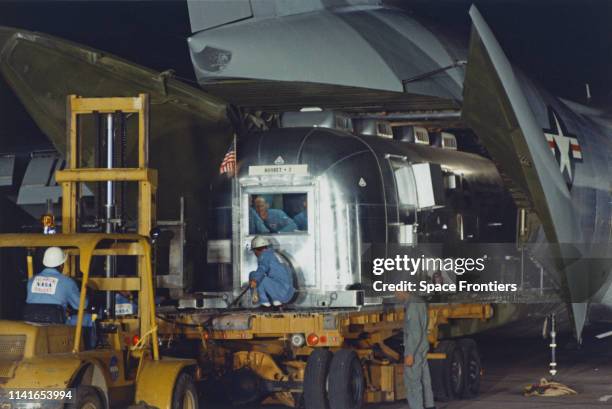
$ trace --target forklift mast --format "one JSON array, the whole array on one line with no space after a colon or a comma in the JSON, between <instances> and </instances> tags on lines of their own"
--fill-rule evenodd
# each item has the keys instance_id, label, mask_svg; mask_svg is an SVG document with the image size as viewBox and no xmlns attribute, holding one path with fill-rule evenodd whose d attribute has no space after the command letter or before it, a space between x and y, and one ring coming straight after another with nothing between
<instances>
[{"instance_id":1,"label":"forklift mast","mask_svg":"<svg viewBox=\"0 0 612 409\"><path fill-rule=\"evenodd\" d=\"M141 236L148 237L155 222L155 200L157 185L157 171L148 167L149 163L148 145L149 127L149 99L147 94L141 94L137 97L87 98L71 95L67 96L67 136L66 143L67 161L66 168L56 172L56 179L62 189L62 234L75 234L81 232L80 197L83 183L88 184L98 183L98 193L105 191L104 211L99 220L106 234L120 233L120 228L125 222L121 213L117 218L117 201L122 209L124 197L117 198L117 187L119 183L123 193L125 182L138 182L137 219L136 233ZM151 261L139 257L137 264L139 284L123 278L115 277L117 257L126 251L119 245L108 250L105 258L106 306L106 317L114 317L114 302L113 291L139 291L140 330L141 336L155 331L154 296L152 271L146 272ZM126 115L138 115L137 148L137 167L126 168L124 158L125 144L125 123ZM93 116L96 123L95 154L97 167L87 167L84 153L89 147L84 140L91 144L92 139L82 131L83 116ZM76 256L70 255L66 263L66 274L74 277L78 271L76 267ZM81 306L86 296L86 280L84 278L81 291ZM83 309L79 308L77 331L81 328ZM153 342L154 355L158 356L157 345ZM106 127L98 126L105 121ZM77 334L76 341L80 340L80 334ZM101 132L101 128L105 128L105 135ZM101 168L103 161L106 166Z\"/></svg>"}]
</instances>

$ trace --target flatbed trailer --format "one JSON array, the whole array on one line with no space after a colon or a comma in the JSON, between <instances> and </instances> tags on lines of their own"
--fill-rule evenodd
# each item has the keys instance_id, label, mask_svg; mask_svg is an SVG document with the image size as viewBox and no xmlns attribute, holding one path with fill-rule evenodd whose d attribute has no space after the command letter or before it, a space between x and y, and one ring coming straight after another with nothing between
<instances>
[{"instance_id":1,"label":"flatbed trailer","mask_svg":"<svg viewBox=\"0 0 612 409\"><path fill-rule=\"evenodd\" d=\"M358 408L363 403L390 402L405 399L406 395L403 379L402 331L404 322L404 309L402 304L385 304L354 309L290 310L285 311L243 310L180 311L174 310L158 311L158 332L163 350L186 351L185 345L190 343L196 348L187 348L191 354L197 354L202 378L221 382L231 393L229 397L236 403L248 403L260 401L310 409L325 407L338 408ZM475 343L472 339L440 340L444 328L457 320L486 320L493 315L491 304L431 304L429 308L428 338L432 349L428 356L437 401L475 396L478 392L481 368Z\"/></svg>"}]
</instances>

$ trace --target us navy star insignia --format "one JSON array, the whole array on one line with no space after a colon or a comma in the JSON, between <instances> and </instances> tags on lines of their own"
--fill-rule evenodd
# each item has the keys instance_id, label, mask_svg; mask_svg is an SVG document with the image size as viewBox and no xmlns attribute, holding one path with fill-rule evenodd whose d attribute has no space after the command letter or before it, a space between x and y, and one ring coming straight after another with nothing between
<instances>
[{"instance_id":1,"label":"us navy star insignia","mask_svg":"<svg viewBox=\"0 0 612 409\"><path fill-rule=\"evenodd\" d=\"M543 129L546 138L552 153L559 164L560 171L564 176L570 190L573 183L575 168L575 161L582 161L582 154L580 145L576 136L569 134L561 118L553 108L548 107L548 117L550 125L550 129Z\"/></svg>"}]
</instances>

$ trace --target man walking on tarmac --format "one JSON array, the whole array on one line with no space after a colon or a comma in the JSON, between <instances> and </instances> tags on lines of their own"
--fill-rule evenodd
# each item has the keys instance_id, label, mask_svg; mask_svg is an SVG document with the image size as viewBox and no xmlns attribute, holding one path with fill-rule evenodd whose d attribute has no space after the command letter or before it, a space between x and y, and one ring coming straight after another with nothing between
<instances>
[{"instance_id":1,"label":"man walking on tarmac","mask_svg":"<svg viewBox=\"0 0 612 409\"><path fill-rule=\"evenodd\" d=\"M427 360L427 354L429 349L429 345L427 333L428 323L428 310L426 302L417 294L409 293L401 293L397 296L405 302L404 337L404 381L407 393L407 398L409 409L434 409L434 401L429 368Z\"/></svg>"},{"instance_id":2,"label":"man walking on tarmac","mask_svg":"<svg viewBox=\"0 0 612 409\"><path fill-rule=\"evenodd\" d=\"M260 304L266 307L275 306L279 306L290 301L295 292L293 285L293 278L289 269L278 260L274 250L270 248L270 242L265 237L257 236L252 240L251 249L257 257L258 265L257 270L250 273L249 278L251 288L256 292Z\"/></svg>"}]
</instances>

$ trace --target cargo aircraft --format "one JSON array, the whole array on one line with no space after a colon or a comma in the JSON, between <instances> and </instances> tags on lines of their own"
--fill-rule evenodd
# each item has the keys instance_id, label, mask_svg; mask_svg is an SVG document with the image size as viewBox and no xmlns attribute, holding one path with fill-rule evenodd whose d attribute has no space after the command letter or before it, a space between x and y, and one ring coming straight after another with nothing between
<instances>
[{"instance_id":1,"label":"cargo aircraft","mask_svg":"<svg viewBox=\"0 0 612 409\"><path fill-rule=\"evenodd\" d=\"M60 157L33 158L15 200L37 217L48 199L58 200L51 171L62 166L61 154L65 152L66 95L97 96L125 96L145 92L151 96L151 163L160 173L158 204L160 219L178 219L178 197L185 197L186 220L191 220L189 237L201 236L208 186L218 178L218 167L237 133L243 139L253 123L270 130L279 145L284 144L283 124L292 123L292 114L306 108L338 113L358 124L382 123L391 125L396 136L407 130L425 129L433 133L454 132L459 150L468 145L471 152L496 170L498 179L513 202L516 242L530 244L543 269L558 282L561 302L570 313L575 334L580 339L590 304L611 305L612 179L612 123L607 111L553 97L511 64L490 27L474 5L469 11L472 27L469 41L394 7L372 0L240 0L223 2L188 1L192 36L187 40L199 89L173 78L172 72L158 73L100 51L41 33L0 26L0 72L39 128L48 136ZM263 165L252 158L263 155L275 164L274 145L261 144L270 151L262 153L247 143L245 163ZM9 154L0 157L9 181L16 183L14 160ZM181 277L180 281L167 280L167 286L180 294L192 285ZM342 121L330 126L348 133L357 131ZM84 159L95 163L92 153L85 150ZM379 153L391 149L385 146L370 148ZM443 164L445 160L421 154Z\"/></svg>"}]
</instances>

